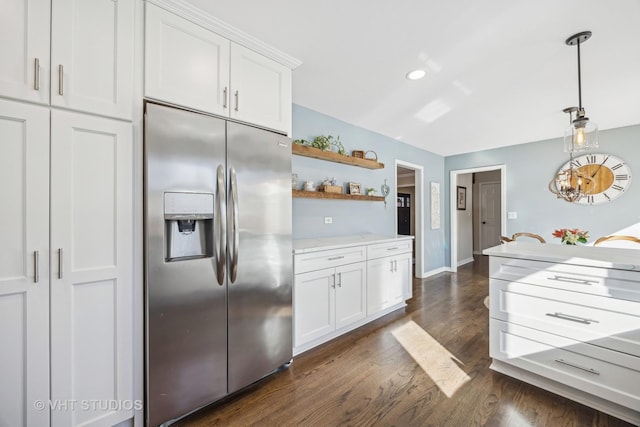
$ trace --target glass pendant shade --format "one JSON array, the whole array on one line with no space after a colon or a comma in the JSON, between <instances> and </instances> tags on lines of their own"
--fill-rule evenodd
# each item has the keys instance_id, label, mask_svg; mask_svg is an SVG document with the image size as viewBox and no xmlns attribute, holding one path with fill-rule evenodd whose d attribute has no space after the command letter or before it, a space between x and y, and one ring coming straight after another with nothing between
<instances>
[{"instance_id":1,"label":"glass pendant shade","mask_svg":"<svg viewBox=\"0 0 640 427\"><path fill-rule=\"evenodd\" d=\"M598 138L598 127L594 122L586 120L578 124L573 123L566 128L564 136L564 152L580 152L585 151L599 147Z\"/></svg>"}]
</instances>

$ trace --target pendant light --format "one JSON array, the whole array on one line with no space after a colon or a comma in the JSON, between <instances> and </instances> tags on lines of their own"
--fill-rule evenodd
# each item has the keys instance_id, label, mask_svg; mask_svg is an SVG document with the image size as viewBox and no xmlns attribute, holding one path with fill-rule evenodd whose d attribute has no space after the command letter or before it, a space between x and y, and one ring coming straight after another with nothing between
<instances>
[{"instance_id":1,"label":"pendant light","mask_svg":"<svg viewBox=\"0 0 640 427\"><path fill-rule=\"evenodd\" d=\"M575 112L575 117L571 121L570 126L565 130L564 141L565 152L578 152L587 150L598 147L598 126L587 118L582 103L581 80L581 68L580 45L588 40L592 36L592 31L585 31L573 35L564 42L568 45L577 47L578 70L578 106Z\"/></svg>"}]
</instances>

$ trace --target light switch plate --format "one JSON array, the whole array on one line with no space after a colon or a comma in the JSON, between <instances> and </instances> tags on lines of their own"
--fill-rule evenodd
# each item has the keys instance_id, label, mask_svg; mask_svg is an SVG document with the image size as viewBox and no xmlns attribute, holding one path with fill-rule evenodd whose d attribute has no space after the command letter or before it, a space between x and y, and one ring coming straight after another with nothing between
<instances>
[{"instance_id":1,"label":"light switch plate","mask_svg":"<svg viewBox=\"0 0 640 427\"><path fill-rule=\"evenodd\" d=\"M324 223L327 224L332 224L332 217L328 216L327 216L325 217L324 218Z\"/></svg>"},{"instance_id":2,"label":"light switch plate","mask_svg":"<svg viewBox=\"0 0 640 427\"><path fill-rule=\"evenodd\" d=\"M510 219L517 219L517 212L513 211L512 212L508 212L507 214L507 218Z\"/></svg>"}]
</instances>

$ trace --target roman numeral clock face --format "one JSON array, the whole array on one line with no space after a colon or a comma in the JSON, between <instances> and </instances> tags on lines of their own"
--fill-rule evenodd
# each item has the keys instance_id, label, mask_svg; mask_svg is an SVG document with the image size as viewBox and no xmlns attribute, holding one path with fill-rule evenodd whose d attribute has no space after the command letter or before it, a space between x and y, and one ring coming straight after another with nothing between
<instances>
[{"instance_id":1,"label":"roman numeral clock face","mask_svg":"<svg viewBox=\"0 0 640 427\"><path fill-rule=\"evenodd\" d=\"M591 178L592 183L587 185L590 194L580 199L577 203L586 205L606 203L611 201L622 195L629 186L631 181L631 172L628 166L620 159L614 156L607 154L588 154L573 159L573 167L581 174ZM561 167L563 170L569 168L569 161Z\"/></svg>"}]
</instances>

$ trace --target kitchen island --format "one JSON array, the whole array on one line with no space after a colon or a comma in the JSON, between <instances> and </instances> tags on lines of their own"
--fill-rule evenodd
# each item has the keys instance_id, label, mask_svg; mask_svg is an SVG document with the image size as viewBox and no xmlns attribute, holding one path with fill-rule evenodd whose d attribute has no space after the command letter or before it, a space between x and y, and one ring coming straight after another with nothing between
<instances>
[{"instance_id":1,"label":"kitchen island","mask_svg":"<svg viewBox=\"0 0 640 427\"><path fill-rule=\"evenodd\" d=\"M347 236L298 240L293 240L294 280L294 356L405 306L405 300L412 298L412 236L391 236L372 234L360 234Z\"/></svg>"},{"instance_id":2,"label":"kitchen island","mask_svg":"<svg viewBox=\"0 0 640 427\"><path fill-rule=\"evenodd\" d=\"M629 249L512 242L485 250L484 254L490 256L490 355L493 359L492 369L574 400L640 426L640 250Z\"/></svg>"}]
</instances>

